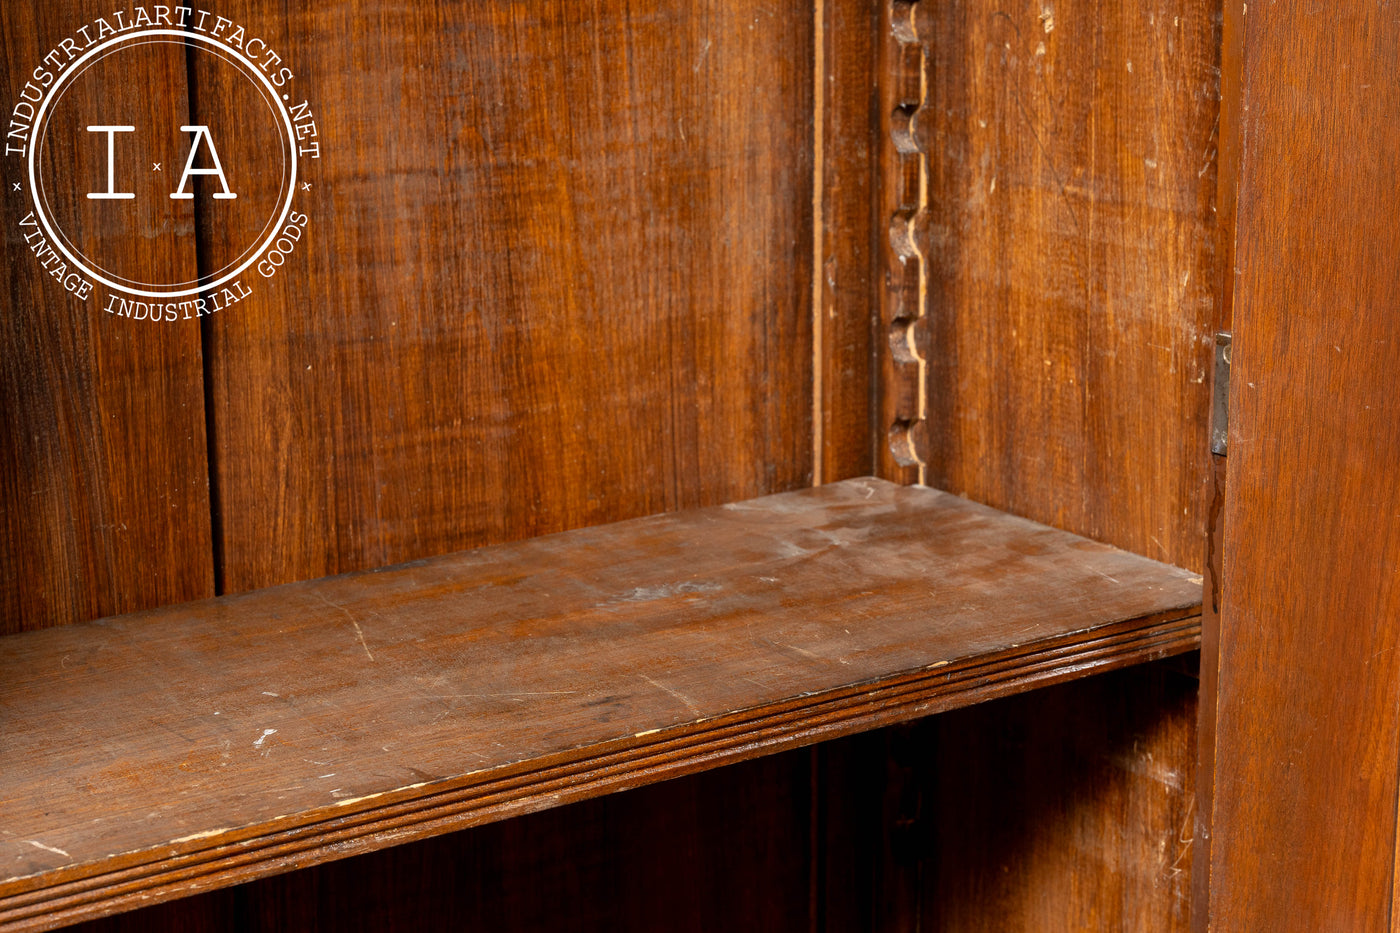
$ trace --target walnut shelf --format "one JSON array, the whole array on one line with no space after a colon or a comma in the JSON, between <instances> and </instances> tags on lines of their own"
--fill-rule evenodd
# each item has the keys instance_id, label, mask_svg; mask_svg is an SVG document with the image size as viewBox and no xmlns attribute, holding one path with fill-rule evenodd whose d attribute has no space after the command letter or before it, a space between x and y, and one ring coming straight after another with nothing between
<instances>
[{"instance_id":1,"label":"walnut shelf","mask_svg":"<svg viewBox=\"0 0 1400 933\"><path fill-rule=\"evenodd\" d=\"M1200 579L1183 571L941 493L864 479L732 505L624 522L403 565L0 639L0 927L42 929L445 832L1197 647Z\"/></svg>"}]
</instances>

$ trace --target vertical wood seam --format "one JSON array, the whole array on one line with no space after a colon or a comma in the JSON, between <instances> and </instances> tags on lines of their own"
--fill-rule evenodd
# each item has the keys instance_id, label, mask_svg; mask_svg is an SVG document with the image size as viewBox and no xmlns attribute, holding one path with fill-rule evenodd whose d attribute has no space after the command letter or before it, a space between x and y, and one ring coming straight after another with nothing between
<instances>
[{"instance_id":1,"label":"vertical wood seam","mask_svg":"<svg viewBox=\"0 0 1400 933\"><path fill-rule=\"evenodd\" d=\"M1194 933L1208 933L1211 926L1211 891L1215 766L1223 602L1222 592L1226 463L1211 455L1208 469L1210 490L1208 503L1203 576L1203 624L1197 737L1197 800L1192 871L1192 910L1191 927ZM1217 288L1220 299L1212 329L1216 332L1231 330L1238 189L1242 125L1240 119L1243 100L1244 58L1243 4L1238 0L1223 0L1219 48L1220 96L1216 136L1216 167L1215 216L1220 254ZM1215 368L1211 367L1211 386L1214 393Z\"/></svg>"},{"instance_id":2,"label":"vertical wood seam","mask_svg":"<svg viewBox=\"0 0 1400 933\"><path fill-rule=\"evenodd\" d=\"M212 321L207 316L198 319L199 337L201 391L205 437L205 463L209 517L210 549L214 596L223 595L226 590L224 576L225 569L222 512L217 463L218 448L215 419L215 400L213 387L212 338ZM205 241L201 231L201 201L197 196L192 203L196 283L202 283L208 266ZM194 47L187 42L185 52L187 114L190 125L199 125Z\"/></svg>"},{"instance_id":3,"label":"vertical wood seam","mask_svg":"<svg viewBox=\"0 0 1400 933\"><path fill-rule=\"evenodd\" d=\"M812 202L812 279L811 310L813 350L812 357L812 486L820 486L824 480L824 424L825 416L824 391L824 368L825 364L823 316L824 312L823 265L825 219L824 212L824 137L826 130L825 97L825 0L814 0L813 21Z\"/></svg>"}]
</instances>

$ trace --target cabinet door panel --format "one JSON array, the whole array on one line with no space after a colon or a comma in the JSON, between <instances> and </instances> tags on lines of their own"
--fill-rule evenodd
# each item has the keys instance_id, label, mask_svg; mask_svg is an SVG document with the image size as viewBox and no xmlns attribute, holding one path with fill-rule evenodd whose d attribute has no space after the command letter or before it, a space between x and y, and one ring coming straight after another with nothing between
<instances>
[{"instance_id":1,"label":"cabinet door panel","mask_svg":"<svg viewBox=\"0 0 1400 933\"><path fill-rule=\"evenodd\" d=\"M1211 906L1214 930L1381 930L1391 923L1400 729L1400 584L1400 473L1396 469L1400 440L1400 277L1395 217L1400 206L1391 157L1400 145L1400 13L1384 5L1350 0L1322 5L1282 0L1246 12L1234 326L1216 744Z\"/></svg>"}]
</instances>

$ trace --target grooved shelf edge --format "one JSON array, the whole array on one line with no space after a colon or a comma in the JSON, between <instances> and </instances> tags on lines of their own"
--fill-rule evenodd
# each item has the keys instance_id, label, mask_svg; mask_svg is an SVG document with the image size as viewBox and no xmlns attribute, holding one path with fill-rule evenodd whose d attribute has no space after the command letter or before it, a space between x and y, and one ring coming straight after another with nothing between
<instances>
[{"instance_id":1,"label":"grooved shelf edge","mask_svg":"<svg viewBox=\"0 0 1400 933\"><path fill-rule=\"evenodd\" d=\"M402 565L0 639L0 928L44 929L408 841L1192 649L1199 645L1199 576L933 490L862 479L725 506L632 520Z\"/></svg>"}]
</instances>

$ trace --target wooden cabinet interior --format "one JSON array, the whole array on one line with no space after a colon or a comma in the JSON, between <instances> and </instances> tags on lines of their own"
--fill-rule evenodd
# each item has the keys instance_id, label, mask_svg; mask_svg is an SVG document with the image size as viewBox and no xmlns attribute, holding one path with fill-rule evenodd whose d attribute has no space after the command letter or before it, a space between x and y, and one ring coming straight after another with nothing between
<instances>
[{"instance_id":1,"label":"wooden cabinet interior","mask_svg":"<svg viewBox=\"0 0 1400 933\"><path fill-rule=\"evenodd\" d=\"M21 239L6 237L0 463L0 587L8 630L65 624L660 512L708 506L872 472L906 482L921 468L930 484L1193 571L1202 565L1211 322L1220 276L1215 205L1221 9L1217 3L952 2L754 6L725 0L292 5L246 0L219 5L223 16L261 24L297 64L299 90L316 105L325 145L304 252L250 301L195 326L138 326L72 302L59 308ZM363 920L321 885L353 883L385 919L420 859L490 858L506 891L567 884L579 853L673 891L650 847L622 839L599 814L619 814L638 834L671 832L693 878L733 911L709 928L926 928L957 930L1057 929L1087 916L1137 929L1184 930L1190 877L1181 834L1192 793L1194 707L1171 671L1150 667L1054 694L1085 702L989 704L977 729L929 725L860 737L650 789L550 815L519 829L478 830L365 857L371 868L317 869L159 908L162 924L215 927L230 898L272 928L350 928ZM0 8L9 99L17 99L25 73L72 25L111 12L83 0ZM642 930L657 914L632 887L633 902L603 908L610 890L566 900L580 917ZM167 87L126 86L121 95L186 94L200 120L218 120L219 90L195 70ZM1027 843L961 859L970 838L925 817L954 807L965 820ZM1081 773L1033 736L1069 734L1096 777L1080 795ZM171 263L198 261L200 239L219 235L208 213L172 244ZM943 766L961 759L1035 778L962 783ZM745 841L767 853L742 862L760 877L735 885L731 849ZM1139 711L1109 729L1102 704ZM536 906L537 925L570 925ZM707 818L673 820L669 805ZM678 908L674 929L697 922Z\"/></svg>"},{"instance_id":2,"label":"wooden cabinet interior","mask_svg":"<svg viewBox=\"0 0 1400 933\"><path fill-rule=\"evenodd\" d=\"M1146 660L1190 651L1199 643L1199 576L934 491L861 479L719 507L584 529L373 572L296 584L11 638L1 669L10 754L34 765L0 780L13 836L0 843L8 880L0 890L0 923L52 925L405 842Z\"/></svg>"}]
</instances>

